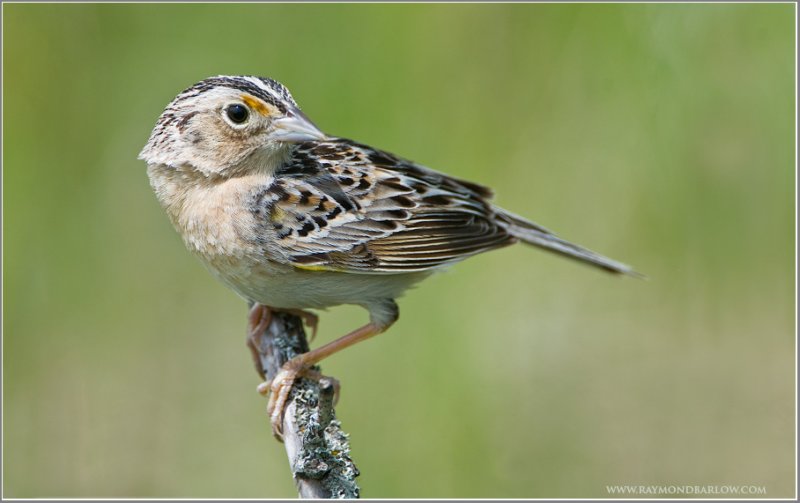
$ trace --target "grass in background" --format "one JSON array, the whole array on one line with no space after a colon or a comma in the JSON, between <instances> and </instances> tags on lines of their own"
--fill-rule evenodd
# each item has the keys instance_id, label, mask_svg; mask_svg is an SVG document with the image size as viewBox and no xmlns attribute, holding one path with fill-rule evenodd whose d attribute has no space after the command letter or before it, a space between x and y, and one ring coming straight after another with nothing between
<instances>
[{"instance_id":1,"label":"grass in background","mask_svg":"<svg viewBox=\"0 0 800 503\"><path fill-rule=\"evenodd\" d=\"M522 246L476 257L433 278L401 299L401 320L389 333L326 361L322 368L344 384L338 412L349 432L366 497L606 497L605 486L614 484L765 485L768 497L791 497L794 489L794 5L665 5L415 5L4 4L3 273L4 476L6 497L293 497L294 491L282 446L272 441L244 342L245 306L189 256L151 193L138 153L163 107L180 90L212 74L259 74L285 82L305 111L326 131L381 147L440 170L495 187L499 204L535 220L572 240L636 266L650 281L621 280ZM364 312L343 306L322 315L320 341L330 340L363 322Z\"/></svg>"}]
</instances>

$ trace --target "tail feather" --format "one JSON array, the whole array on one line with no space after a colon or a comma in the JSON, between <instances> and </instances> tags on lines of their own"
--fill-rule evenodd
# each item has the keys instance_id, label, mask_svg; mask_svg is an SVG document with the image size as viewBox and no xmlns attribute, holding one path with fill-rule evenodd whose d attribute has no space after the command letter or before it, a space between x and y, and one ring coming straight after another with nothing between
<instances>
[{"instance_id":1,"label":"tail feather","mask_svg":"<svg viewBox=\"0 0 800 503\"><path fill-rule=\"evenodd\" d=\"M604 256L560 238L545 228L507 211L498 209L498 214L501 223L505 224L507 231L512 235L525 242L573 259L579 260L613 273L640 277L644 276L634 271L632 267Z\"/></svg>"}]
</instances>

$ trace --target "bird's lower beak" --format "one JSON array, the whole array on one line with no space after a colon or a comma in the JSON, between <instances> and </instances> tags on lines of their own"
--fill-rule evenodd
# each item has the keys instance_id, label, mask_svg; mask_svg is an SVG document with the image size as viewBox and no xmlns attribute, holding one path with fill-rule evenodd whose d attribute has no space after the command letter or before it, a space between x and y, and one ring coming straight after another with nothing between
<instances>
[{"instance_id":1,"label":"bird's lower beak","mask_svg":"<svg viewBox=\"0 0 800 503\"><path fill-rule=\"evenodd\" d=\"M292 143L319 140L324 140L328 137L318 129L303 112L298 109L294 108L289 110L286 116L275 120L272 125L272 131L269 136L272 140Z\"/></svg>"}]
</instances>

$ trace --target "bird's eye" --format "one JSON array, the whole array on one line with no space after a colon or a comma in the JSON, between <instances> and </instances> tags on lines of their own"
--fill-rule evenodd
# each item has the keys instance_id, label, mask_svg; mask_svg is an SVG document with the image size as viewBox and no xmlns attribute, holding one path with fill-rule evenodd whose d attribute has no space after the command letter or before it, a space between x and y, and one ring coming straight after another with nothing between
<instances>
[{"instance_id":1,"label":"bird's eye","mask_svg":"<svg viewBox=\"0 0 800 503\"><path fill-rule=\"evenodd\" d=\"M243 105L239 104L233 104L228 106L226 110L226 114L231 121L236 124L241 124L248 120L249 115L249 111L247 107Z\"/></svg>"}]
</instances>

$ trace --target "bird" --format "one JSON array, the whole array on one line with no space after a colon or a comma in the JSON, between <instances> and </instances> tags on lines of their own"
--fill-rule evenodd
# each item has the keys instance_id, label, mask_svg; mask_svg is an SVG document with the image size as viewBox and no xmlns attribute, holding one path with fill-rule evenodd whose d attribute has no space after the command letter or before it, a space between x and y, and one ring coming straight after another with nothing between
<instances>
[{"instance_id":1,"label":"bird","mask_svg":"<svg viewBox=\"0 0 800 503\"><path fill-rule=\"evenodd\" d=\"M437 171L383 150L322 132L300 108L285 85L267 77L219 75L202 80L179 93L164 109L138 157L147 164L147 174L155 195L184 242L216 278L252 305L249 313L247 342L263 380L255 343L269 323L272 311L286 311L301 316L316 334L317 318L311 311L350 303L367 309L370 322L337 339L289 360L271 381L260 384L259 391L270 396L267 409L275 436L281 440L283 411L295 379L316 372L310 368L332 354L386 331L398 318L397 297L432 274L469 257L522 242L619 275L639 275L631 267L560 238L550 230L494 204L491 188Z\"/></svg>"}]
</instances>

